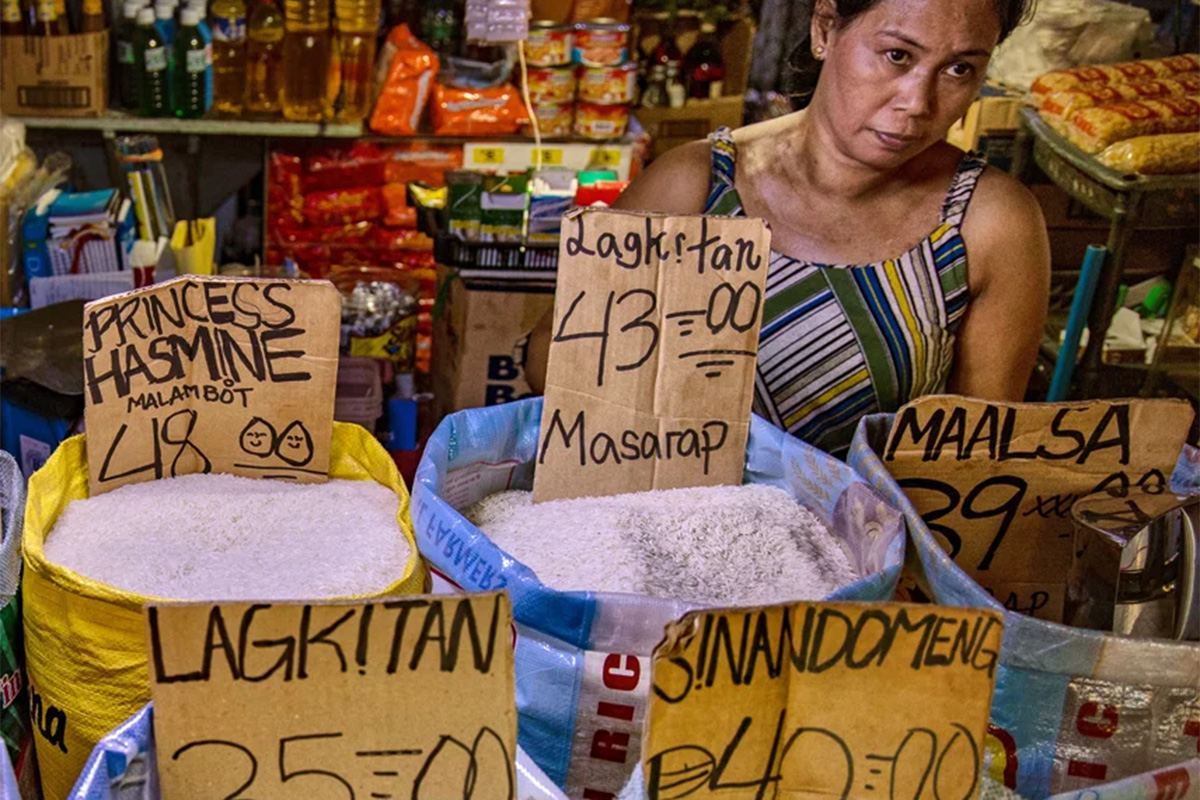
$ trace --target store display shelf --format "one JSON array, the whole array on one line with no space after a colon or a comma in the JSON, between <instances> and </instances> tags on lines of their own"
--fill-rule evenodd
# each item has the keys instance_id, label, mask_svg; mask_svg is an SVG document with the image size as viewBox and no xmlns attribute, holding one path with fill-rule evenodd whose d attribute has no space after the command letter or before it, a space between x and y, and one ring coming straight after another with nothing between
<instances>
[{"instance_id":1,"label":"store display shelf","mask_svg":"<svg viewBox=\"0 0 1200 800\"><path fill-rule=\"evenodd\" d=\"M222 136L311 138L358 138L364 133L361 123L302 123L277 120L229 119L216 118L186 119L141 117L115 112L109 112L101 116L84 118L48 117L17 117L16 119L32 129L96 131L112 133L141 133Z\"/></svg>"}]
</instances>

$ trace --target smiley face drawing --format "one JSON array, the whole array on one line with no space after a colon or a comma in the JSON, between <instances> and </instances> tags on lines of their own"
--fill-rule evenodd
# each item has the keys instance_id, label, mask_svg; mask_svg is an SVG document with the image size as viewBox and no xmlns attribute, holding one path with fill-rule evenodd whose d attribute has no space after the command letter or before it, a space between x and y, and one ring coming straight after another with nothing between
<instances>
[{"instance_id":1,"label":"smiley face drawing","mask_svg":"<svg viewBox=\"0 0 1200 800\"><path fill-rule=\"evenodd\" d=\"M313 442L310 434L301 422L298 420L291 423L277 438L274 443L275 454L286 463L298 467L308 464L313 458Z\"/></svg>"},{"instance_id":2,"label":"smiley face drawing","mask_svg":"<svg viewBox=\"0 0 1200 800\"><path fill-rule=\"evenodd\" d=\"M240 433L240 446L244 452L262 458L270 456L274 450L277 436L275 428L268 422L259 417L254 417Z\"/></svg>"}]
</instances>

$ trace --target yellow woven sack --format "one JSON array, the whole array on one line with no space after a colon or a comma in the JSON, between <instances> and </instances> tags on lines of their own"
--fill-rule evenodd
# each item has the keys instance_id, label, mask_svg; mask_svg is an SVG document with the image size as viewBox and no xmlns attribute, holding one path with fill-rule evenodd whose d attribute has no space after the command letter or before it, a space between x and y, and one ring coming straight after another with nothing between
<instances>
[{"instance_id":1,"label":"yellow woven sack","mask_svg":"<svg viewBox=\"0 0 1200 800\"><path fill-rule=\"evenodd\" d=\"M154 599L105 585L47 561L42 547L46 537L70 502L88 497L88 467L84 434L65 440L30 481L22 544L24 557L23 601L27 671L30 683L35 743L45 800L63 800L69 793L97 741L150 700L142 605ZM329 473L330 478L375 481L393 490L401 498L397 519L413 553L402 578L380 594L414 594L428 590L428 571L418 552L409 517L409 495L392 459L375 438L360 426L334 422Z\"/></svg>"}]
</instances>

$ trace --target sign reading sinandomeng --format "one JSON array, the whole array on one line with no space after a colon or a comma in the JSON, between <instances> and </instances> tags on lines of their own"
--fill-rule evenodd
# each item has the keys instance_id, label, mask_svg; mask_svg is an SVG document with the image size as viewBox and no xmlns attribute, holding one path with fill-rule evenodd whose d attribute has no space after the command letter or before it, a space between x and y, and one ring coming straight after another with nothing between
<instances>
[{"instance_id":1,"label":"sign reading sinandomeng","mask_svg":"<svg viewBox=\"0 0 1200 800\"><path fill-rule=\"evenodd\" d=\"M1001 403L951 396L932 396L918 399L899 410L882 457L885 466L954 561L1009 609L1061 622L1072 544L1071 507L1076 499L1098 491L1126 489L1135 485L1164 491L1190 429L1194 411L1184 400L1127 400L1072 403Z\"/></svg>"},{"instance_id":2,"label":"sign reading sinandomeng","mask_svg":"<svg viewBox=\"0 0 1200 800\"><path fill-rule=\"evenodd\" d=\"M328 467L338 352L340 301L337 289L327 282L196 277L183 278L87 304L83 324L86 418L90 489L95 494L130 483L198 472L219 472L304 482L324 481Z\"/></svg>"},{"instance_id":3,"label":"sign reading sinandomeng","mask_svg":"<svg viewBox=\"0 0 1200 800\"><path fill-rule=\"evenodd\" d=\"M1001 615L991 611L900 604L798 603L764 608L692 612L670 626L653 659L651 695L643 763L648 797L736 800L779 796L801 800L846 800L850 798L925 800L972 800L978 788L1002 631Z\"/></svg>"},{"instance_id":4,"label":"sign reading sinandomeng","mask_svg":"<svg viewBox=\"0 0 1200 800\"><path fill-rule=\"evenodd\" d=\"M149 605L146 612L156 748L164 800L218 800L235 796L260 800L345 800L349 798L429 798L473 797L515 800L516 715L514 693L511 605L506 592L484 594L398 597L358 603L201 603Z\"/></svg>"}]
</instances>

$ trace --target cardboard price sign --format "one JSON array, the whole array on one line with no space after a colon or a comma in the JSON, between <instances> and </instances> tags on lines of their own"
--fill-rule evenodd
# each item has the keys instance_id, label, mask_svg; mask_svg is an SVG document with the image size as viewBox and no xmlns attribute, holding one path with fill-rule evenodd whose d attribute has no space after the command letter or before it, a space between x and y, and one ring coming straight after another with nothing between
<instances>
[{"instance_id":1,"label":"cardboard price sign","mask_svg":"<svg viewBox=\"0 0 1200 800\"><path fill-rule=\"evenodd\" d=\"M534 501L695 486L741 483L770 248L769 230L762 220L742 218L671 217L581 208L564 219L553 326L534 488Z\"/></svg>"},{"instance_id":2,"label":"cardboard price sign","mask_svg":"<svg viewBox=\"0 0 1200 800\"><path fill-rule=\"evenodd\" d=\"M90 489L92 495L131 483L186 474L216 472L308 482L327 480L340 331L340 296L329 282L191 277L183 278L86 304L83 324L87 441Z\"/></svg>"},{"instance_id":3,"label":"cardboard price sign","mask_svg":"<svg viewBox=\"0 0 1200 800\"><path fill-rule=\"evenodd\" d=\"M156 747L164 800L220 800L231 796L259 800L344 800L348 797L435 799L473 795L500 800L515 797L516 724L510 604L506 592L485 594L393 597L367 603L257 604L152 604L146 608Z\"/></svg>"},{"instance_id":4,"label":"cardboard price sign","mask_svg":"<svg viewBox=\"0 0 1200 800\"><path fill-rule=\"evenodd\" d=\"M777 796L797 800L864 798L882 800L970 800L977 792L1002 631L1001 615L983 610L895 604L799 603L765 608L692 612L668 627L665 640L655 651L643 766L649 800L679 798L736 800Z\"/></svg>"},{"instance_id":5,"label":"cardboard price sign","mask_svg":"<svg viewBox=\"0 0 1200 800\"><path fill-rule=\"evenodd\" d=\"M1133 400L1035 404L989 402L954 396L929 396L906 405L898 413L883 456L884 463L953 560L1009 609L1061 622L1072 544L1071 506L1077 498L1100 491L1141 486L1164 489L1185 442L1194 413L1184 400Z\"/></svg>"}]
</instances>

